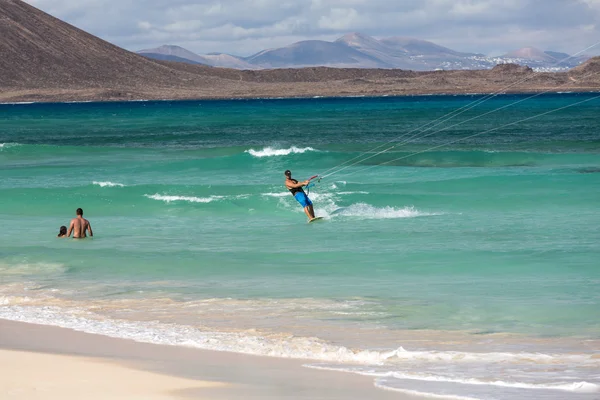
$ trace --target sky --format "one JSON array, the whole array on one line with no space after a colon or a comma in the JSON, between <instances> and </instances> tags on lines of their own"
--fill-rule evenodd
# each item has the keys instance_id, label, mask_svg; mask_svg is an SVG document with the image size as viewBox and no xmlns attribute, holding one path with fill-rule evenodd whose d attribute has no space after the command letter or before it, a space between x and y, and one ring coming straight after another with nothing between
<instances>
[{"instance_id":1,"label":"sky","mask_svg":"<svg viewBox=\"0 0 600 400\"><path fill-rule=\"evenodd\" d=\"M245 56L270 48L285 46L301 40L334 40L347 33L358 32L378 38L394 36L413 37L432 41L459 51L498 55L527 46L574 54L600 41L600 0L222 0L24 0L41 10L119 46L132 51L157 47L164 44L177 45L200 54L219 52ZM600 55L600 44L585 54Z\"/></svg>"}]
</instances>

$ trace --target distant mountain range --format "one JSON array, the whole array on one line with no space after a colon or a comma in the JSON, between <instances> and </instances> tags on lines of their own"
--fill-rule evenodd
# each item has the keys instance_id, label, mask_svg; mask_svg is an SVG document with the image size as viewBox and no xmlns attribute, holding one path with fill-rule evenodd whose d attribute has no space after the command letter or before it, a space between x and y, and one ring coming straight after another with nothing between
<instances>
[{"instance_id":1,"label":"distant mountain range","mask_svg":"<svg viewBox=\"0 0 600 400\"><path fill-rule=\"evenodd\" d=\"M264 50L248 57L243 57L220 53L199 55L178 46L164 45L157 48L140 50L138 54L154 59L184 62L219 67L250 70L267 69L312 67L323 66L341 68L371 68L412 70L416 71L490 69L498 64L509 63L524 65L540 71L561 71L577 66L590 57L580 56L569 58L568 54L551 51L544 51L531 47L523 48L498 57L491 57L483 54L458 52L425 40L401 37L377 39L360 33L349 33L333 42L314 40L301 41L284 47Z\"/></svg>"},{"instance_id":2,"label":"distant mountain range","mask_svg":"<svg viewBox=\"0 0 600 400\"><path fill-rule=\"evenodd\" d=\"M510 64L503 64L487 70L429 71L410 71L392 68L397 59L411 61L410 54L418 53L431 64L439 57L460 60L465 55L427 42L401 38L378 40L360 35L347 35L335 42L313 41L261 52L251 57L241 58L223 54L196 55L181 48L167 47L148 51L163 59L151 59L116 46L51 16L21 0L0 0L0 102L136 100L161 99L187 99L352 96L391 96L417 94L495 93L510 88L511 92L564 91L598 91L600 87L600 56L568 71L532 74L531 68ZM229 63L237 68L264 68L271 65L282 66L291 64L330 63L332 59L339 65L370 65L383 67L378 69L312 67L292 69L281 68L254 70L219 68L200 64ZM302 55L301 49L309 51Z\"/></svg>"}]
</instances>

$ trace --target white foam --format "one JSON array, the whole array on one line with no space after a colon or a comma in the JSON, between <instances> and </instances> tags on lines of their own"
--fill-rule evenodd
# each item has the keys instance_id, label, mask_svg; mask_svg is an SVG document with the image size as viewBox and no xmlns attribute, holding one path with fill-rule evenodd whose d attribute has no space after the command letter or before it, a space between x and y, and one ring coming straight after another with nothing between
<instances>
[{"instance_id":1,"label":"white foam","mask_svg":"<svg viewBox=\"0 0 600 400\"><path fill-rule=\"evenodd\" d=\"M370 369L363 370L358 366L334 366L312 365L303 365L308 368L324 370L347 372L354 373L359 375L377 377L376 386L383 389L398 391L406 391L410 390L398 386L402 385L401 381L413 381L428 382L431 384L446 384L472 386L489 386L501 388L536 390L548 390L584 394L600 393L600 386L596 384L584 381L558 384L546 383L535 383L515 382L495 380L485 380L470 378L465 379L448 377L437 375L428 375L413 373L407 373L394 371L382 372L376 372ZM420 395L424 395L430 397L461 399L471 397L466 397L451 395L444 395L427 392L419 392ZM392 378L400 380L396 382L396 387L393 380L385 379L386 378Z\"/></svg>"},{"instance_id":2,"label":"white foam","mask_svg":"<svg viewBox=\"0 0 600 400\"><path fill-rule=\"evenodd\" d=\"M577 393L600 393L600 386L593 383L585 382L576 382L564 384L537 384L520 382L494 381L485 381L477 379L460 379L441 376L409 374L396 372L381 374L366 374L369 375L391 377L399 379L405 379L432 382L454 383L466 385L489 386L523 389L546 390L556 390Z\"/></svg>"},{"instance_id":3,"label":"white foam","mask_svg":"<svg viewBox=\"0 0 600 400\"><path fill-rule=\"evenodd\" d=\"M311 147L299 148L294 146L287 149L278 149L270 147L266 147L261 150L257 150L251 149L244 151L257 158L267 157L278 156L283 156L291 154L302 154L309 151L318 151Z\"/></svg>"},{"instance_id":4,"label":"white foam","mask_svg":"<svg viewBox=\"0 0 600 400\"><path fill-rule=\"evenodd\" d=\"M559 360L563 362L581 363L593 360L588 355L576 355L562 354L564 355L538 353L518 352L514 353L508 352L488 352L484 353L474 352L448 351L408 351L400 347L394 352L393 357L401 361L451 362L450 363L496 362L501 363L505 362L514 363L539 364L554 364Z\"/></svg>"},{"instance_id":5,"label":"white foam","mask_svg":"<svg viewBox=\"0 0 600 400\"><path fill-rule=\"evenodd\" d=\"M309 196L314 203L317 215L328 218L350 217L364 219L386 219L409 218L428 216L440 215L439 213L423 212L411 206L409 207L397 208L389 206L383 207L376 207L366 203L355 203L345 207L340 207L337 202L337 197L345 195L367 195L371 193L363 191L322 192L317 191L309 193ZM285 191L280 193L264 193L263 196L276 197L280 198L280 203L287 208L292 204L292 209L298 212L303 212L302 208L297 207L292 197ZM285 201L285 197L289 197L289 201Z\"/></svg>"},{"instance_id":6,"label":"white foam","mask_svg":"<svg viewBox=\"0 0 600 400\"><path fill-rule=\"evenodd\" d=\"M281 198L286 197L290 197L291 199L291 196L289 192L281 192L277 193L263 193L262 196L272 197Z\"/></svg>"},{"instance_id":7,"label":"white foam","mask_svg":"<svg viewBox=\"0 0 600 400\"><path fill-rule=\"evenodd\" d=\"M197 197L191 196L183 196L163 195L157 194L151 195L145 194L144 196L151 199L156 200L163 201L167 203L178 201L182 201L196 203L208 203L220 200L224 198L224 196Z\"/></svg>"},{"instance_id":8,"label":"white foam","mask_svg":"<svg viewBox=\"0 0 600 400\"><path fill-rule=\"evenodd\" d=\"M0 143L0 150L7 148L20 146L20 144L18 143Z\"/></svg>"},{"instance_id":9,"label":"white foam","mask_svg":"<svg viewBox=\"0 0 600 400\"><path fill-rule=\"evenodd\" d=\"M93 181L93 184L102 187L125 187L125 185L124 184L107 181L104 182L100 181Z\"/></svg>"},{"instance_id":10,"label":"white foam","mask_svg":"<svg viewBox=\"0 0 600 400\"><path fill-rule=\"evenodd\" d=\"M528 398L534 399L538 398L551 399L555 399L576 398L573 391L570 395L562 394L560 389L556 391L556 387L540 385L536 387L513 386L503 387L490 387L483 383L481 384L485 386L475 387L459 383L437 382L420 382L404 379L396 381L385 378L380 378L375 381L375 387L382 389L416 395L430 398L463 400L464 399L495 399L502 400ZM576 394L585 396L595 392L579 392Z\"/></svg>"},{"instance_id":11,"label":"white foam","mask_svg":"<svg viewBox=\"0 0 600 400\"><path fill-rule=\"evenodd\" d=\"M419 211L413 207L396 208L388 206L384 207L377 207L364 203L356 203L346 207L336 210L335 215L337 217L341 216L346 217L357 217L363 219L384 219L411 218L425 216L438 215L438 214Z\"/></svg>"},{"instance_id":12,"label":"white foam","mask_svg":"<svg viewBox=\"0 0 600 400\"><path fill-rule=\"evenodd\" d=\"M149 322L144 322L107 319L88 311L75 309L71 310L51 306L43 307L25 307L17 305L0 306L0 318L31 323L56 326L112 337L130 339L140 342L193 347L210 350L225 351L273 357L360 364L380 364L393 353L364 350L354 350L341 346L333 345L316 338L287 335L275 335L268 337L242 332L219 332L204 330L187 326Z\"/></svg>"}]
</instances>

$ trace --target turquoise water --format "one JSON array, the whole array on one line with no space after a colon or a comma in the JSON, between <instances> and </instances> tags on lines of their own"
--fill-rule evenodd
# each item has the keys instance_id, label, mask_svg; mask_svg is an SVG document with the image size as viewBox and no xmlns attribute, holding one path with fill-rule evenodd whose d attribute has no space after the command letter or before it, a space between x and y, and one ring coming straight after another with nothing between
<instances>
[{"instance_id":1,"label":"turquoise water","mask_svg":"<svg viewBox=\"0 0 600 400\"><path fill-rule=\"evenodd\" d=\"M600 100L593 94L542 95L477 119L481 115L526 98L525 94L498 96L426 132L413 131L480 98L476 96L430 96L379 98L0 105L0 317L63 326L137 340L306 359L311 366L371 375L380 387L405 391L483 399L534 398L598 398L600 389ZM301 179L323 172L326 177L310 190L316 212L326 220L308 225L300 207L282 185L285 168ZM95 238L82 241L55 238L60 225L66 225L80 206L93 226ZM519 121L586 100L590 101L523 122ZM375 153L416 135L412 140L371 158Z\"/></svg>"}]
</instances>

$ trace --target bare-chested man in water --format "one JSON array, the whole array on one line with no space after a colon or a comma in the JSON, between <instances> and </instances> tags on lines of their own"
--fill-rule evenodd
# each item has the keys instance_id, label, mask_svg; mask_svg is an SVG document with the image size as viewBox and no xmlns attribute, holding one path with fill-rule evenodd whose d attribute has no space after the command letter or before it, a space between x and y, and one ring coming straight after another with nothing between
<instances>
[{"instance_id":1,"label":"bare-chested man in water","mask_svg":"<svg viewBox=\"0 0 600 400\"><path fill-rule=\"evenodd\" d=\"M77 217L71 220L68 232L66 237L70 237L73 231L73 238L86 238L86 229L89 233L89 237L93 237L93 233L90 222L83 218L83 211L80 207L76 211Z\"/></svg>"}]
</instances>

